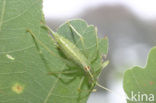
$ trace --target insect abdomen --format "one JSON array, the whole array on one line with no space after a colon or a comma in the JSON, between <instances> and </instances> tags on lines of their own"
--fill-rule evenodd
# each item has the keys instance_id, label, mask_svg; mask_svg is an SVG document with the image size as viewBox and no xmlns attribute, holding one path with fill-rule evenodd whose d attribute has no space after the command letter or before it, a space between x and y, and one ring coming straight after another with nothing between
<instances>
[{"instance_id":1,"label":"insect abdomen","mask_svg":"<svg viewBox=\"0 0 156 103\"><path fill-rule=\"evenodd\" d=\"M65 38L56 33L53 35L58 45L58 46L67 58L73 61L75 61L73 62L79 65L83 68L85 68L87 65L88 67L90 63L88 62L87 58L83 55L79 49L80 48L78 48L71 42ZM85 69L83 70L87 71Z\"/></svg>"}]
</instances>

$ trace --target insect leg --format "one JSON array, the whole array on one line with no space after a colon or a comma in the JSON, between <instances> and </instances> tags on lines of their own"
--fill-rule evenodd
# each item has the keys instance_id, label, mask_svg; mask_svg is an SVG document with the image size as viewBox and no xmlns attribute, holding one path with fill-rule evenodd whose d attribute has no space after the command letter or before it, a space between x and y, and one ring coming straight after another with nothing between
<instances>
[{"instance_id":1,"label":"insect leg","mask_svg":"<svg viewBox=\"0 0 156 103\"><path fill-rule=\"evenodd\" d=\"M82 44L84 47L84 41L82 35L71 25L69 21L67 23L69 26L76 34L77 35L79 36Z\"/></svg>"},{"instance_id":2,"label":"insect leg","mask_svg":"<svg viewBox=\"0 0 156 103\"><path fill-rule=\"evenodd\" d=\"M38 43L39 42L42 46L44 48L52 55L62 60L66 63L69 62L58 55L54 52L48 47L40 40L36 37L34 33L29 29L27 29L27 33L28 31L31 35L33 39L34 37L35 41L36 39ZM41 52L40 50L39 52Z\"/></svg>"},{"instance_id":3,"label":"insect leg","mask_svg":"<svg viewBox=\"0 0 156 103\"><path fill-rule=\"evenodd\" d=\"M70 73L71 75L77 73L77 70L62 70L64 71L56 72L49 72L48 75L52 75L59 79L62 83L66 84L70 83L75 80L76 77L74 76L70 77L69 78ZM62 77L58 75L62 75L62 74L69 76L68 77L64 76Z\"/></svg>"},{"instance_id":4,"label":"insect leg","mask_svg":"<svg viewBox=\"0 0 156 103\"><path fill-rule=\"evenodd\" d=\"M95 31L96 43L96 51L95 49L96 53L95 52L96 56L94 56L94 57L91 61L91 63L93 63L98 59L99 55L99 41L97 33L97 28L96 26Z\"/></svg>"},{"instance_id":5,"label":"insect leg","mask_svg":"<svg viewBox=\"0 0 156 103\"><path fill-rule=\"evenodd\" d=\"M68 71L70 70L67 71L63 70L65 71L55 72L49 72L48 74L52 75L55 74L72 74L78 72L78 70L72 70Z\"/></svg>"},{"instance_id":6,"label":"insect leg","mask_svg":"<svg viewBox=\"0 0 156 103\"><path fill-rule=\"evenodd\" d=\"M110 92L113 93L113 91L101 85L97 82L96 81L96 85L101 88ZM83 76L80 81L79 88L78 86L78 91L81 91L81 88L84 81L85 77ZM97 90L93 89L92 92L95 92ZM93 85L92 85L91 89L95 86ZM86 91L90 91L90 92L92 91L88 90Z\"/></svg>"},{"instance_id":7,"label":"insect leg","mask_svg":"<svg viewBox=\"0 0 156 103\"><path fill-rule=\"evenodd\" d=\"M98 68L96 72L95 70L95 74L98 75L109 63L108 59L107 61L103 62L99 68Z\"/></svg>"},{"instance_id":8,"label":"insect leg","mask_svg":"<svg viewBox=\"0 0 156 103\"><path fill-rule=\"evenodd\" d=\"M83 50L85 50L85 47L83 36L71 25L69 21L67 23L71 29L72 30L76 33L77 36L79 36L82 46ZM86 56L87 56L85 51L84 52Z\"/></svg>"},{"instance_id":9,"label":"insect leg","mask_svg":"<svg viewBox=\"0 0 156 103\"><path fill-rule=\"evenodd\" d=\"M56 54L52 51L41 41L40 41L30 29L28 29L27 32L29 32L33 38L37 40L46 50L54 56L56 56Z\"/></svg>"},{"instance_id":10,"label":"insect leg","mask_svg":"<svg viewBox=\"0 0 156 103\"><path fill-rule=\"evenodd\" d=\"M83 92L96 92L96 89L93 89L94 86L92 85L91 88L90 88L91 90L82 90L81 88L82 88L83 82L84 82L85 78L84 76L81 79L78 87L78 91L81 92L83 91ZM93 89L93 90L92 90Z\"/></svg>"},{"instance_id":11,"label":"insect leg","mask_svg":"<svg viewBox=\"0 0 156 103\"><path fill-rule=\"evenodd\" d=\"M84 81L85 77L83 76L80 81L78 88L78 91L81 91L81 88Z\"/></svg>"},{"instance_id":12,"label":"insect leg","mask_svg":"<svg viewBox=\"0 0 156 103\"><path fill-rule=\"evenodd\" d=\"M34 43L39 55L45 66L47 70L50 70L50 67L46 64L48 64L41 50L40 49L34 36L31 35L33 39ZM31 32L32 33L30 30L27 30L27 32Z\"/></svg>"},{"instance_id":13,"label":"insect leg","mask_svg":"<svg viewBox=\"0 0 156 103\"><path fill-rule=\"evenodd\" d=\"M96 48L98 52L99 50L99 45L98 47L99 41L97 32L98 32L97 27L96 26L95 30L96 42Z\"/></svg>"},{"instance_id":14,"label":"insect leg","mask_svg":"<svg viewBox=\"0 0 156 103\"><path fill-rule=\"evenodd\" d=\"M108 60L104 62L103 62L101 66L102 66L102 70L103 69L109 64L109 60Z\"/></svg>"}]
</instances>

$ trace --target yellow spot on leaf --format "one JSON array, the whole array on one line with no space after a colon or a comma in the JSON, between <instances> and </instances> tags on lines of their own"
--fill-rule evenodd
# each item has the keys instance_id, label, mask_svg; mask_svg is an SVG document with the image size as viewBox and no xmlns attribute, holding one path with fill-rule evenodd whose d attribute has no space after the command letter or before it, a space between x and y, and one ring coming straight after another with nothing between
<instances>
[{"instance_id":1,"label":"yellow spot on leaf","mask_svg":"<svg viewBox=\"0 0 156 103\"><path fill-rule=\"evenodd\" d=\"M12 87L12 91L13 91L18 94L22 93L24 89L24 86L18 83L15 83Z\"/></svg>"},{"instance_id":2,"label":"yellow spot on leaf","mask_svg":"<svg viewBox=\"0 0 156 103\"><path fill-rule=\"evenodd\" d=\"M6 54L6 56L8 59L15 60L15 58L8 54Z\"/></svg>"}]
</instances>

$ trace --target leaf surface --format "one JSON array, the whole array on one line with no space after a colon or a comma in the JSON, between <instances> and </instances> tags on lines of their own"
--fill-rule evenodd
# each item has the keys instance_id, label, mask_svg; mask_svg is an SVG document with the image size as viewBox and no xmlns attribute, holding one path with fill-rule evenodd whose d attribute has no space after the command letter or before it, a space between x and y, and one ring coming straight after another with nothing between
<instances>
[{"instance_id":1,"label":"leaf surface","mask_svg":"<svg viewBox=\"0 0 156 103\"><path fill-rule=\"evenodd\" d=\"M42 13L42 0L0 0L0 103L62 103L86 103L90 92L90 84L86 79L81 88L85 91L80 92L77 90L79 86L81 79L84 74L80 71L74 74L70 74L66 75L62 74L51 75L48 73L55 72L60 72L67 69L72 69L79 70L79 67L72 67L67 66L65 62L60 58L57 57L60 55L60 52L55 45L55 43L52 39L48 34L47 30L43 29L40 25L44 23L44 19ZM86 44L83 49L78 37L74 34L73 34L75 38L71 37L71 33L74 33L69 28L67 24L62 25L58 30L59 34L64 36L71 41L80 48L83 53L85 53L89 60L93 60L96 55L96 32L94 26L90 26L85 22L81 20L74 20L70 22L82 35ZM101 56L99 56L92 65L95 69L99 70L101 63ZM100 55L106 52L108 48L104 42L105 48L100 50ZM32 31L38 40L32 38L31 33L27 32L28 30ZM38 41L40 41L49 49L47 49ZM101 40L99 40L100 47L102 43ZM66 26L69 29L65 29Z\"/></svg>"},{"instance_id":2,"label":"leaf surface","mask_svg":"<svg viewBox=\"0 0 156 103\"><path fill-rule=\"evenodd\" d=\"M124 82L123 80L124 85L124 89L130 100L126 100L129 102L127 103L141 103L139 102L146 103L144 102L149 103L155 103L155 101L153 101L153 96L155 96L156 94L156 69L155 71L156 67L156 48L154 47L150 52L148 58L147 64L145 68L137 67L139 66L133 67L133 68L126 71L124 75Z\"/></svg>"}]
</instances>

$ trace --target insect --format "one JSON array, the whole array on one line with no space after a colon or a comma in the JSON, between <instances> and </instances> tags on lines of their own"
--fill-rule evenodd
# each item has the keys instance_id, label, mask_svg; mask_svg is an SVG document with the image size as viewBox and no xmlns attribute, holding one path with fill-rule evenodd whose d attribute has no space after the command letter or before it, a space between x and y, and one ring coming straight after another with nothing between
<instances>
[{"instance_id":1,"label":"insect","mask_svg":"<svg viewBox=\"0 0 156 103\"><path fill-rule=\"evenodd\" d=\"M91 66L91 63L90 62L85 55L81 52L79 48L69 40L64 37L60 35L56 32L52 31L48 26L44 25L42 27L46 29L52 34L53 38L52 38L56 43L56 44L59 49L65 56L69 61L71 61L81 68L85 73L89 79L91 83L92 86L90 87L92 88L96 85L108 91L112 92L111 90L102 86L98 83L94 74L95 74L95 72ZM53 55L55 54L42 42L38 39L32 31L28 29L27 32L29 32L34 39L38 41L41 45ZM72 30L72 31L76 33L77 36L79 36L83 47L84 49L84 41L82 36L68 21L67 23ZM79 91L84 80L85 76L83 76L80 82L80 85L78 89ZM109 61L107 61L102 64L103 68L108 65ZM60 58L59 55L58 57Z\"/></svg>"}]
</instances>

